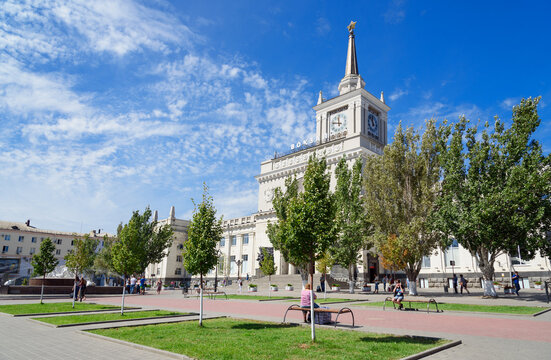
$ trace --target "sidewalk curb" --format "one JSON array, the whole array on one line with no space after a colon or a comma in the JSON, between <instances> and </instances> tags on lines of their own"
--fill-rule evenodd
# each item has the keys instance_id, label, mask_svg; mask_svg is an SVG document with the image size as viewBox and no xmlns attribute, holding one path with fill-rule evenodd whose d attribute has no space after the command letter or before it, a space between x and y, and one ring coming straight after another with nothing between
<instances>
[{"instance_id":1,"label":"sidewalk curb","mask_svg":"<svg viewBox=\"0 0 551 360\"><path fill-rule=\"evenodd\" d=\"M25 317L38 316L61 315L66 315L77 314L101 312L120 311L120 306L119 308L107 309L91 310L73 311L63 312L41 313L16 314L15 315L9 314L10 315L14 317ZM124 309L127 310L136 310L143 309L140 307L129 307Z\"/></svg>"},{"instance_id":2,"label":"sidewalk curb","mask_svg":"<svg viewBox=\"0 0 551 360\"><path fill-rule=\"evenodd\" d=\"M146 351L157 354L162 355L176 359L189 360L193 359L184 355L173 353L168 351L162 350L147 346L116 339L109 337L88 332L83 330L79 330L78 333L88 336L111 342Z\"/></svg>"},{"instance_id":3,"label":"sidewalk curb","mask_svg":"<svg viewBox=\"0 0 551 360\"><path fill-rule=\"evenodd\" d=\"M546 309L534 314L532 314L532 317L535 317L541 315L550 311L551 311L551 308L548 308Z\"/></svg>"},{"instance_id":4,"label":"sidewalk curb","mask_svg":"<svg viewBox=\"0 0 551 360\"><path fill-rule=\"evenodd\" d=\"M101 324L116 323L145 320L164 319L192 316L199 315L195 313L190 313L188 314L161 316L142 318L137 318L117 320L110 320L94 322L78 323L55 325L53 325L57 328L61 328L81 326Z\"/></svg>"},{"instance_id":5,"label":"sidewalk curb","mask_svg":"<svg viewBox=\"0 0 551 360\"><path fill-rule=\"evenodd\" d=\"M417 354L412 355L401 359L402 360L415 360L423 358L434 354L439 352L459 345L462 344L462 340L456 340L458 341L453 341L449 343L430 349Z\"/></svg>"}]
</instances>

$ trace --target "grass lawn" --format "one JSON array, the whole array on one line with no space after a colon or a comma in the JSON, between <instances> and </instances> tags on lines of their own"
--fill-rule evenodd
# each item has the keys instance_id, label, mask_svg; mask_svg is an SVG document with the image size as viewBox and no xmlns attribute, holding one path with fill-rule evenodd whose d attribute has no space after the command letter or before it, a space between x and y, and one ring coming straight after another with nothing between
<instances>
[{"instance_id":1,"label":"grass lawn","mask_svg":"<svg viewBox=\"0 0 551 360\"><path fill-rule=\"evenodd\" d=\"M480 312L495 313L514 314L531 315L546 309L545 307L514 306L494 305L477 305L467 304L445 303L438 303L438 309L442 310L455 311ZM356 303L355 306L368 306L383 307L384 302L370 302L366 303ZM427 304L419 303L411 303L411 307L421 310L427 310ZM435 304L430 304L430 310L436 310ZM387 308L392 309L392 303L387 302ZM404 307L409 307L408 301L404 302Z\"/></svg>"},{"instance_id":2,"label":"grass lawn","mask_svg":"<svg viewBox=\"0 0 551 360\"><path fill-rule=\"evenodd\" d=\"M76 302L73 310L71 302L64 302L60 303L47 303L39 304L41 303L26 304L0 305L0 312L6 313L14 315L47 313L66 312L80 311L114 309L119 308L121 306L106 305L86 303Z\"/></svg>"},{"instance_id":3,"label":"grass lawn","mask_svg":"<svg viewBox=\"0 0 551 360\"><path fill-rule=\"evenodd\" d=\"M74 315L58 316L35 318L33 319L55 325L61 325L83 323L93 322L110 321L124 320L142 318L146 318L162 316L180 315L184 315L184 313L174 312L175 311L156 310L154 311L148 311L126 312L123 316L119 313L110 313L92 314Z\"/></svg>"},{"instance_id":4,"label":"grass lawn","mask_svg":"<svg viewBox=\"0 0 551 360\"><path fill-rule=\"evenodd\" d=\"M228 294L227 297L228 299L245 300L266 300L271 299L273 300L298 299L297 297L287 296L270 296L272 297L257 295L252 295ZM216 298L219 299L225 299L225 295L217 295ZM204 295L204 299L208 297Z\"/></svg>"},{"instance_id":5,"label":"grass lawn","mask_svg":"<svg viewBox=\"0 0 551 360\"><path fill-rule=\"evenodd\" d=\"M164 324L115 329L91 330L93 333L140 344L200 359L351 359L399 359L445 343L445 340L417 338L318 328L316 332L316 343L311 343L309 327L296 326L250 320L224 319L203 320L203 328L199 327L197 321L190 321L172 324Z\"/></svg>"}]
</instances>

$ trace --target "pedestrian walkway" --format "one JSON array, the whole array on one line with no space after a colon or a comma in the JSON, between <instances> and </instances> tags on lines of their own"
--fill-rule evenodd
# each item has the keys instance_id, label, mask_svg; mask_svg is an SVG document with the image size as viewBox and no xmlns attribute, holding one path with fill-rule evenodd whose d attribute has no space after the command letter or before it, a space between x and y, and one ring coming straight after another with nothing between
<instances>
[{"instance_id":1,"label":"pedestrian walkway","mask_svg":"<svg viewBox=\"0 0 551 360\"><path fill-rule=\"evenodd\" d=\"M352 302L345 305L353 308L357 326L354 330L382 333L439 337L455 340L462 340L463 344L431 356L430 359L471 359L475 358L494 359L534 358L546 359L551 352L551 312L536 317L511 315L463 313L456 312L432 313L386 310L356 306ZM76 356L82 359L128 359L138 357L142 359L164 359L168 357L125 345L87 336L72 328L54 329L23 319L0 314L0 359L71 359ZM280 322L290 302L282 301L261 302L253 300L212 300L204 299L204 309L206 316L226 316ZM199 300L194 297L185 299L180 291L164 291L160 296L150 292L145 296L127 296L125 302L127 306L199 312ZM547 305L537 300L523 300L515 297L492 300L482 299L478 296L469 296L469 301L482 304L495 301L528 305ZM343 294L330 294L331 297L359 298L378 302L387 295ZM120 296L89 297L90 302L120 305ZM288 314L289 321L302 323L302 314ZM18 300L4 301L0 299L0 303L25 303L30 301ZM455 296L440 297L438 301L449 302ZM343 328L349 328L347 321L343 320ZM75 344L83 349L75 353ZM289 295L283 292L273 295Z\"/></svg>"}]
</instances>

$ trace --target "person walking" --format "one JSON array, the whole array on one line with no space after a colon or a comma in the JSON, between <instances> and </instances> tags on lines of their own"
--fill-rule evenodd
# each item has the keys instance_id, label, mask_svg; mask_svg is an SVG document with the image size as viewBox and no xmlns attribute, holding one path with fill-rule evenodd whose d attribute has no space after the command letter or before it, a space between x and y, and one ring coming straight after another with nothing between
<instances>
[{"instance_id":1,"label":"person walking","mask_svg":"<svg viewBox=\"0 0 551 360\"><path fill-rule=\"evenodd\" d=\"M156 284L157 290L157 294L159 295L161 291L162 285L162 281L163 280L159 279Z\"/></svg>"},{"instance_id":2,"label":"person walking","mask_svg":"<svg viewBox=\"0 0 551 360\"><path fill-rule=\"evenodd\" d=\"M133 294L136 287L136 284L137 280L135 276L133 274L130 279L130 293Z\"/></svg>"},{"instance_id":3,"label":"person walking","mask_svg":"<svg viewBox=\"0 0 551 360\"><path fill-rule=\"evenodd\" d=\"M458 284L458 279L456 274L453 274L452 282L454 290L454 293L457 294L458 292L457 286Z\"/></svg>"},{"instance_id":4,"label":"person walking","mask_svg":"<svg viewBox=\"0 0 551 360\"><path fill-rule=\"evenodd\" d=\"M145 295L145 281L146 281L145 277L141 277L139 281L140 290L140 294L143 295Z\"/></svg>"},{"instance_id":5,"label":"person walking","mask_svg":"<svg viewBox=\"0 0 551 360\"><path fill-rule=\"evenodd\" d=\"M79 275L75 275L75 278L73 287L71 297L74 297L75 300L77 300L79 295L79 288L80 280L78 276Z\"/></svg>"},{"instance_id":6,"label":"person walking","mask_svg":"<svg viewBox=\"0 0 551 360\"><path fill-rule=\"evenodd\" d=\"M374 293L378 294L379 292L379 279L377 275L375 278L375 284Z\"/></svg>"},{"instance_id":7,"label":"person walking","mask_svg":"<svg viewBox=\"0 0 551 360\"><path fill-rule=\"evenodd\" d=\"M87 283L84 277L82 276L80 280L79 287L80 285L79 296L79 301L81 302L86 299L85 295Z\"/></svg>"},{"instance_id":8,"label":"person walking","mask_svg":"<svg viewBox=\"0 0 551 360\"><path fill-rule=\"evenodd\" d=\"M469 295L470 293L468 289L467 290L467 285L468 281L464 278L462 274L460 274L460 280L459 278L460 286L460 290L462 295L465 288L465 290Z\"/></svg>"},{"instance_id":9,"label":"person walking","mask_svg":"<svg viewBox=\"0 0 551 360\"><path fill-rule=\"evenodd\" d=\"M383 290L385 293L387 289L386 285L388 280L388 278L386 274L383 278Z\"/></svg>"},{"instance_id":10,"label":"person walking","mask_svg":"<svg viewBox=\"0 0 551 360\"><path fill-rule=\"evenodd\" d=\"M242 287L243 283L241 278L238 278L237 283L238 281L239 293L242 293Z\"/></svg>"},{"instance_id":11,"label":"person walking","mask_svg":"<svg viewBox=\"0 0 551 360\"><path fill-rule=\"evenodd\" d=\"M325 292L326 275L327 274L323 273L322 274L320 278L320 282L321 292Z\"/></svg>"},{"instance_id":12,"label":"person walking","mask_svg":"<svg viewBox=\"0 0 551 360\"><path fill-rule=\"evenodd\" d=\"M512 276L512 280L515 290L514 290L517 296L519 296L520 285L519 282L520 278L518 272L519 271L515 271L513 275Z\"/></svg>"}]
</instances>

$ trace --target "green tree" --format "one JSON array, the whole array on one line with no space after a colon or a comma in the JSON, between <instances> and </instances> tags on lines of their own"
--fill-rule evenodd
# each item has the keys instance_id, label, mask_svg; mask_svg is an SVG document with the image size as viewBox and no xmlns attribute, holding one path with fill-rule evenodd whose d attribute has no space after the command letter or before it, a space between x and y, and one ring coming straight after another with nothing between
<instances>
[{"instance_id":1,"label":"green tree","mask_svg":"<svg viewBox=\"0 0 551 360\"><path fill-rule=\"evenodd\" d=\"M373 240L379 252L387 248L386 243L392 238L395 249L403 258L404 270L410 282L409 293L417 296L416 280L421 268L423 256L429 256L444 238L439 231L433 231L428 220L435 208L440 173L439 160L439 152L446 136L448 127L444 125L437 127L433 119L426 122L425 131L422 137L410 127L404 131L400 123L394 135L393 142L385 147L383 156L369 156L364 167L364 196L366 210L374 229ZM396 259L387 259L396 264L401 263Z\"/></svg>"},{"instance_id":2,"label":"green tree","mask_svg":"<svg viewBox=\"0 0 551 360\"><path fill-rule=\"evenodd\" d=\"M329 247L335 240L334 218L335 214L333 199L330 190L330 175L327 171L327 164L325 160L311 156L303 178L304 191L295 196L290 196L290 201L284 208L284 216L280 219L280 214L276 213L278 217L278 226L283 236L276 238L278 248L292 263L307 265L311 290L311 310L313 315L313 278L315 262L323 256ZM315 341L315 321L312 321L312 341Z\"/></svg>"},{"instance_id":3,"label":"green tree","mask_svg":"<svg viewBox=\"0 0 551 360\"><path fill-rule=\"evenodd\" d=\"M83 239L74 237L73 244L73 248L64 258L66 261L67 268L75 274L83 276L85 272L91 269L94 263L96 252L99 242L97 239L90 238L88 234L85 234ZM73 308L77 297L76 288L76 280L73 292Z\"/></svg>"},{"instance_id":4,"label":"green tree","mask_svg":"<svg viewBox=\"0 0 551 360\"><path fill-rule=\"evenodd\" d=\"M269 294L271 297L271 276L275 274L277 270L277 266L275 266L274 258L273 254L269 252L266 248L262 248L261 250L263 255L261 263L259 265L261 270L263 274L268 276L269 278Z\"/></svg>"},{"instance_id":5,"label":"green tree","mask_svg":"<svg viewBox=\"0 0 551 360\"><path fill-rule=\"evenodd\" d=\"M124 282L128 275L135 273L143 273L150 263L158 263L168 254L167 249L171 246L173 239L173 232L170 225L166 224L161 226L155 221L150 221L151 211L148 206L140 216L139 211L134 211L128 223L123 226L119 225L118 230L117 239L112 246L111 251L112 265L114 270L119 274L123 275ZM124 312L124 307L125 287L123 284L123 289L121 311L122 315Z\"/></svg>"},{"instance_id":6,"label":"green tree","mask_svg":"<svg viewBox=\"0 0 551 360\"><path fill-rule=\"evenodd\" d=\"M42 242L40 246L39 252L33 255L31 262L33 269L33 275L38 276L42 276L43 278L41 290L40 303L43 304L43 294L45 278L46 274L54 270L59 262L55 257L55 246L50 238L45 238Z\"/></svg>"},{"instance_id":7,"label":"green tree","mask_svg":"<svg viewBox=\"0 0 551 360\"><path fill-rule=\"evenodd\" d=\"M468 121L463 117L454 127L449 144L442 159L443 174L442 195L438 202L438 211L435 217L435 224L440 230L453 237L475 257L484 279L484 296L497 296L493 284L495 259L501 254L520 252L523 259L533 258L537 249L544 250L545 232L550 230L551 208L551 157L543 155L541 145L532 136L541 122L536 110L540 98L527 98L513 108L511 128L506 129L504 123L496 117L493 129L487 122L480 133L476 125L468 128Z\"/></svg>"},{"instance_id":8,"label":"green tree","mask_svg":"<svg viewBox=\"0 0 551 360\"><path fill-rule=\"evenodd\" d=\"M219 259L219 253L216 247L222 236L223 231L222 226L222 218L217 219L212 197L208 195L208 188L205 184L202 198L202 202L198 204L194 203L194 211L190 225L188 229L188 241L184 244L183 255L183 262L184 266L188 272L194 275L200 274L200 310L199 325L202 326L203 308L203 276L216 266Z\"/></svg>"},{"instance_id":9,"label":"green tree","mask_svg":"<svg viewBox=\"0 0 551 360\"><path fill-rule=\"evenodd\" d=\"M316 261L316 270L322 274L322 278L324 291L324 299L326 298L327 280L326 281L327 277L328 270L330 270L334 263L334 259L332 258L331 253L330 251L326 251L324 255Z\"/></svg>"},{"instance_id":10,"label":"green tree","mask_svg":"<svg viewBox=\"0 0 551 360\"><path fill-rule=\"evenodd\" d=\"M114 275L115 273L113 266L112 249L115 239L113 238L109 238L106 234L103 238L103 245L100 251L96 255L94 261L93 267L94 271L98 274L110 275Z\"/></svg>"},{"instance_id":11,"label":"green tree","mask_svg":"<svg viewBox=\"0 0 551 360\"><path fill-rule=\"evenodd\" d=\"M344 156L338 163L335 171L336 179L336 187L334 195L336 211L335 222L335 231L337 235L336 241L330 248L334 261L339 264L348 269L350 286L350 293L354 293L354 269L360 257L360 251L368 246L367 238L370 232L370 226L360 196L362 188L362 161L359 157L350 170Z\"/></svg>"}]
</instances>

